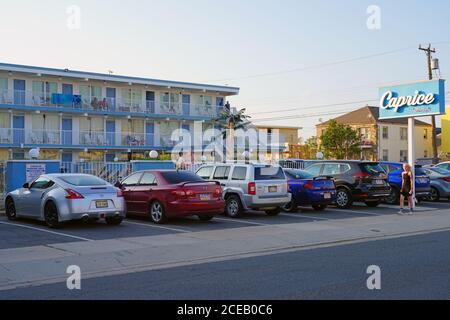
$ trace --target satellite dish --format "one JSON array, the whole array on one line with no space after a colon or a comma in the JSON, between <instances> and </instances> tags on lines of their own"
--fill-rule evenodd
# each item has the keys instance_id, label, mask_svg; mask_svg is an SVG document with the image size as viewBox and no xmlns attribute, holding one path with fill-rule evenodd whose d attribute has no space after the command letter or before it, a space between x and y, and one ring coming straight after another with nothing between
<instances>
[{"instance_id":1,"label":"satellite dish","mask_svg":"<svg viewBox=\"0 0 450 320\"><path fill-rule=\"evenodd\" d=\"M39 148L33 148L35 149L30 149L28 153L30 158L35 159L39 158L40 152Z\"/></svg>"},{"instance_id":2,"label":"satellite dish","mask_svg":"<svg viewBox=\"0 0 450 320\"><path fill-rule=\"evenodd\" d=\"M153 150L149 152L149 157L153 159L159 158L158 157L159 155L157 151L155 150Z\"/></svg>"}]
</instances>

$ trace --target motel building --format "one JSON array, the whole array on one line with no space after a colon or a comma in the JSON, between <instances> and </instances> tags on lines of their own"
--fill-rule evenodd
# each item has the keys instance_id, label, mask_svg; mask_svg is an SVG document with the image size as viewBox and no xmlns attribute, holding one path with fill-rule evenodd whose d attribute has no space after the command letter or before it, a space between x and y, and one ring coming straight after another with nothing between
<instances>
[{"instance_id":1,"label":"motel building","mask_svg":"<svg viewBox=\"0 0 450 320\"><path fill-rule=\"evenodd\" d=\"M227 97L239 94L239 88L233 87L163 80L59 69L0 63L0 161L27 159L29 150L39 148L39 160L59 160L64 163L81 162L85 161L98 162L126 161L147 158L149 150L157 150L159 154L170 151L179 141L172 140L172 132L177 129L185 129L193 133L194 122L201 122L202 130L206 131L214 126L213 121L222 109Z\"/></svg>"}]
</instances>

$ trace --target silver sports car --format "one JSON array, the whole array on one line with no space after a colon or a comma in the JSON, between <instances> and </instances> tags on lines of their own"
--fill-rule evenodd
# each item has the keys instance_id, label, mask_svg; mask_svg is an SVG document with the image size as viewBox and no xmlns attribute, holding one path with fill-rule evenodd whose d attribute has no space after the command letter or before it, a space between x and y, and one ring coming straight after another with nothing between
<instances>
[{"instance_id":1,"label":"silver sports car","mask_svg":"<svg viewBox=\"0 0 450 320\"><path fill-rule=\"evenodd\" d=\"M434 201L438 201L442 198L450 199L450 171L444 169L436 166L437 167L423 168L429 176L431 180L431 194L428 200Z\"/></svg>"},{"instance_id":2,"label":"silver sports car","mask_svg":"<svg viewBox=\"0 0 450 320\"><path fill-rule=\"evenodd\" d=\"M56 228L63 222L73 220L93 220L104 219L108 224L117 225L121 223L125 213L125 202L121 191L107 182L95 176L84 174L43 174L31 183L26 183L22 187L7 194L5 200L6 215L11 220L21 217L32 218L46 222L49 227Z\"/></svg>"}]
</instances>

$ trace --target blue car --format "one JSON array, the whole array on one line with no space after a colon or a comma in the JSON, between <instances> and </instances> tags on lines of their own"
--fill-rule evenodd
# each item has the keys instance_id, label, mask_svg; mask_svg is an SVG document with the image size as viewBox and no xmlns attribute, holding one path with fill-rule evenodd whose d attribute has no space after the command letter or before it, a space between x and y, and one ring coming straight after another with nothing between
<instances>
[{"instance_id":1,"label":"blue car","mask_svg":"<svg viewBox=\"0 0 450 320\"><path fill-rule=\"evenodd\" d=\"M298 208L298 206L312 206L315 211L323 211L330 204L336 200L336 187L333 178L329 177L315 177L306 171L293 169L283 169L286 175L288 180L289 191L292 195L292 201L283 207L284 210L290 212L295 212Z\"/></svg>"},{"instance_id":2,"label":"blue car","mask_svg":"<svg viewBox=\"0 0 450 320\"><path fill-rule=\"evenodd\" d=\"M384 201L389 204L395 204L399 203L402 180L403 163L399 162L387 162L383 161L379 163L388 174L388 181L391 187L391 192L389 196ZM416 198L419 200L423 200L427 199L430 195L431 189L431 182L430 178L426 173L420 166L415 166L415 180Z\"/></svg>"}]
</instances>

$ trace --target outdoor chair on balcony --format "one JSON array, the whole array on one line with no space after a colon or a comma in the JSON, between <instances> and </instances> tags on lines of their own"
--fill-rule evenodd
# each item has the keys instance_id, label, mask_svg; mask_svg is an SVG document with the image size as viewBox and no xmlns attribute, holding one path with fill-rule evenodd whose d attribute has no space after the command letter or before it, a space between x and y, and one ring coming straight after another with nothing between
<instances>
[{"instance_id":1,"label":"outdoor chair on balcony","mask_svg":"<svg viewBox=\"0 0 450 320\"><path fill-rule=\"evenodd\" d=\"M90 144L88 145L92 144L91 138L89 134L84 134L83 137L83 144Z\"/></svg>"},{"instance_id":2,"label":"outdoor chair on balcony","mask_svg":"<svg viewBox=\"0 0 450 320\"><path fill-rule=\"evenodd\" d=\"M106 141L104 136L100 134L100 135L97 136L97 139L98 145L105 145L105 141Z\"/></svg>"},{"instance_id":3,"label":"outdoor chair on balcony","mask_svg":"<svg viewBox=\"0 0 450 320\"><path fill-rule=\"evenodd\" d=\"M56 136L54 132L50 132L46 133L46 135L47 141L45 141L49 144L57 144L58 142L57 136Z\"/></svg>"}]
</instances>

